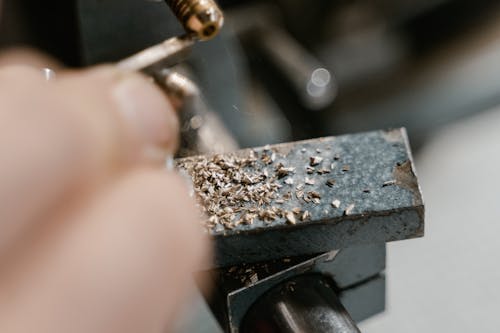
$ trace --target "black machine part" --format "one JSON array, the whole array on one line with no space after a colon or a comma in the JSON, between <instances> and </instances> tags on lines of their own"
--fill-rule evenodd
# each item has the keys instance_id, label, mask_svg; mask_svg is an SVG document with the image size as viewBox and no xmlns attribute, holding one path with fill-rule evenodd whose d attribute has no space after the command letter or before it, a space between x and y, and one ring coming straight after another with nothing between
<instances>
[{"instance_id":1,"label":"black machine part","mask_svg":"<svg viewBox=\"0 0 500 333\"><path fill-rule=\"evenodd\" d=\"M324 276L317 274L310 274L296 277L281 284L271 290L253 305L245 317L241 329L241 333L343 333L353 333L360 332L352 318L340 302L329 282Z\"/></svg>"}]
</instances>

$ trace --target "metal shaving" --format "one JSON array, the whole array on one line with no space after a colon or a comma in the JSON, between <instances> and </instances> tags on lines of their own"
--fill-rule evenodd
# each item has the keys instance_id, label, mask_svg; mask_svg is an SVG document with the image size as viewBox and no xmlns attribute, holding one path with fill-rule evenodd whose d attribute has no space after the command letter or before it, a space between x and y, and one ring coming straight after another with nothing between
<instances>
[{"instance_id":1,"label":"metal shaving","mask_svg":"<svg viewBox=\"0 0 500 333\"><path fill-rule=\"evenodd\" d=\"M226 155L215 155L211 157L205 157L183 160L178 166L188 172L192 179L195 194L202 211L208 218L205 223L208 229L220 228L231 229L240 224L252 224L256 218L269 222L285 215L284 211L280 208L268 206L276 199L286 200L287 198L278 198L278 191L281 186L277 180L281 175L293 172L292 168L287 168L279 164L274 174L269 175L266 171L257 171L258 159L255 152L251 151L246 156ZM272 163L272 153L265 151L259 159L265 164ZM287 193L288 199L291 197L291 193Z\"/></svg>"},{"instance_id":2,"label":"metal shaving","mask_svg":"<svg viewBox=\"0 0 500 333\"><path fill-rule=\"evenodd\" d=\"M311 198L316 198L321 199L321 195L318 192L314 191L309 191L308 194Z\"/></svg>"},{"instance_id":3,"label":"metal shaving","mask_svg":"<svg viewBox=\"0 0 500 333\"><path fill-rule=\"evenodd\" d=\"M311 178L306 177L304 182L305 182L306 185L313 185L315 184L315 180L313 179L309 179Z\"/></svg>"},{"instance_id":4,"label":"metal shaving","mask_svg":"<svg viewBox=\"0 0 500 333\"><path fill-rule=\"evenodd\" d=\"M285 216L288 223L292 224L296 224L296 220L293 212L287 212Z\"/></svg>"},{"instance_id":5,"label":"metal shaving","mask_svg":"<svg viewBox=\"0 0 500 333\"><path fill-rule=\"evenodd\" d=\"M310 166L316 166L320 164L323 160L323 158L318 156L314 156L310 157Z\"/></svg>"},{"instance_id":6,"label":"metal shaving","mask_svg":"<svg viewBox=\"0 0 500 333\"><path fill-rule=\"evenodd\" d=\"M287 168L283 166L284 165L280 163L276 168L276 172L278 176L278 178L282 178L294 172L295 170L295 168L290 168L292 167Z\"/></svg>"},{"instance_id":7,"label":"metal shaving","mask_svg":"<svg viewBox=\"0 0 500 333\"><path fill-rule=\"evenodd\" d=\"M249 283L252 284L256 284L254 283L258 282L259 278L258 280L258 275L257 273L253 273L249 278Z\"/></svg>"},{"instance_id":8,"label":"metal shaving","mask_svg":"<svg viewBox=\"0 0 500 333\"><path fill-rule=\"evenodd\" d=\"M383 183L382 187L391 186L396 184L396 181L394 180L389 180L391 181L387 181Z\"/></svg>"},{"instance_id":9,"label":"metal shaving","mask_svg":"<svg viewBox=\"0 0 500 333\"><path fill-rule=\"evenodd\" d=\"M355 204L351 204L345 209L344 214L345 215L347 215L345 216L351 215L353 210L355 206Z\"/></svg>"}]
</instances>

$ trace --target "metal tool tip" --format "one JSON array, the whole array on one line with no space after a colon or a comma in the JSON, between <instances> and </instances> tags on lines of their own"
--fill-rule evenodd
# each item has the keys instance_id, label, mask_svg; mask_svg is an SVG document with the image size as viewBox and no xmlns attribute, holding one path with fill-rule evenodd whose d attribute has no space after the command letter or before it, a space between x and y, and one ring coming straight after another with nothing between
<instances>
[{"instance_id":1,"label":"metal tool tip","mask_svg":"<svg viewBox=\"0 0 500 333\"><path fill-rule=\"evenodd\" d=\"M223 25L224 21L223 15L219 8L215 6L211 6L207 5L203 2L200 2L198 6L197 10L193 11L193 15L190 16L186 23L187 29L195 33L198 39L203 40L208 40L216 36L219 32Z\"/></svg>"}]
</instances>

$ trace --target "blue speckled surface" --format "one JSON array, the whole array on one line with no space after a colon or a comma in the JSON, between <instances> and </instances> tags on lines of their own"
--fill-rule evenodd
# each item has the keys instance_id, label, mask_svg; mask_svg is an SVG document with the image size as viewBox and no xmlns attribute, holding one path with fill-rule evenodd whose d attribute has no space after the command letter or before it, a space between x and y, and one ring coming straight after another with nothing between
<instances>
[{"instance_id":1,"label":"blue speckled surface","mask_svg":"<svg viewBox=\"0 0 500 333\"><path fill-rule=\"evenodd\" d=\"M411 160L411 155L404 128L387 131L380 131L303 141L266 147L276 153L276 159L273 165L267 166L261 163L256 166L261 172L263 168L269 168L270 174L277 163L281 162L286 167L295 167L294 184L288 185L284 183L286 177L278 181L283 185L280 194L292 191L292 199L281 204L270 203L286 210L290 210L296 207L310 212L311 216L309 220L292 225L286 222L285 218L279 218L271 222L266 222L256 219L252 225L239 225L233 230L212 231L212 235L216 241L216 266L224 266L247 262L255 262L290 256L313 254L364 243L378 243L415 237L423 235L424 220L423 203ZM305 177L316 180L314 185L305 185L304 191L315 191L321 194L321 202L317 204L298 199L295 194L297 185L304 183ZM305 170L311 156L321 156L323 160L317 169L324 167L330 169L331 163L335 165L331 173L322 175L308 175ZM345 217L345 210L350 204L355 204L350 214ZM331 204L333 200L340 200L340 208L334 208ZM325 184L328 179L334 179L335 183L331 188ZM260 155L264 148L252 149ZM350 166L348 171L342 170L345 165ZM245 149L235 154L246 154Z\"/></svg>"}]
</instances>

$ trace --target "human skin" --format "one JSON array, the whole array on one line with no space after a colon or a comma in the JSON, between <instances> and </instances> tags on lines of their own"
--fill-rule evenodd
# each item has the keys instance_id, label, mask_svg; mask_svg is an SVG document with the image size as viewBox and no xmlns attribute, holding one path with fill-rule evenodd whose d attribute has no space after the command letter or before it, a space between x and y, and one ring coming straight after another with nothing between
<instances>
[{"instance_id":1,"label":"human skin","mask_svg":"<svg viewBox=\"0 0 500 333\"><path fill-rule=\"evenodd\" d=\"M183 180L173 172L163 169L165 155L174 153L178 140L177 115L166 97L149 81L138 74L120 72L110 65L80 71L58 70L55 80L46 81L39 68L58 66L46 57L30 52L17 50L0 56L0 332L142 332L167 332L189 294L191 275L203 261L210 260L210 247L199 226L198 215Z\"/></svg>"}]
</instances>

